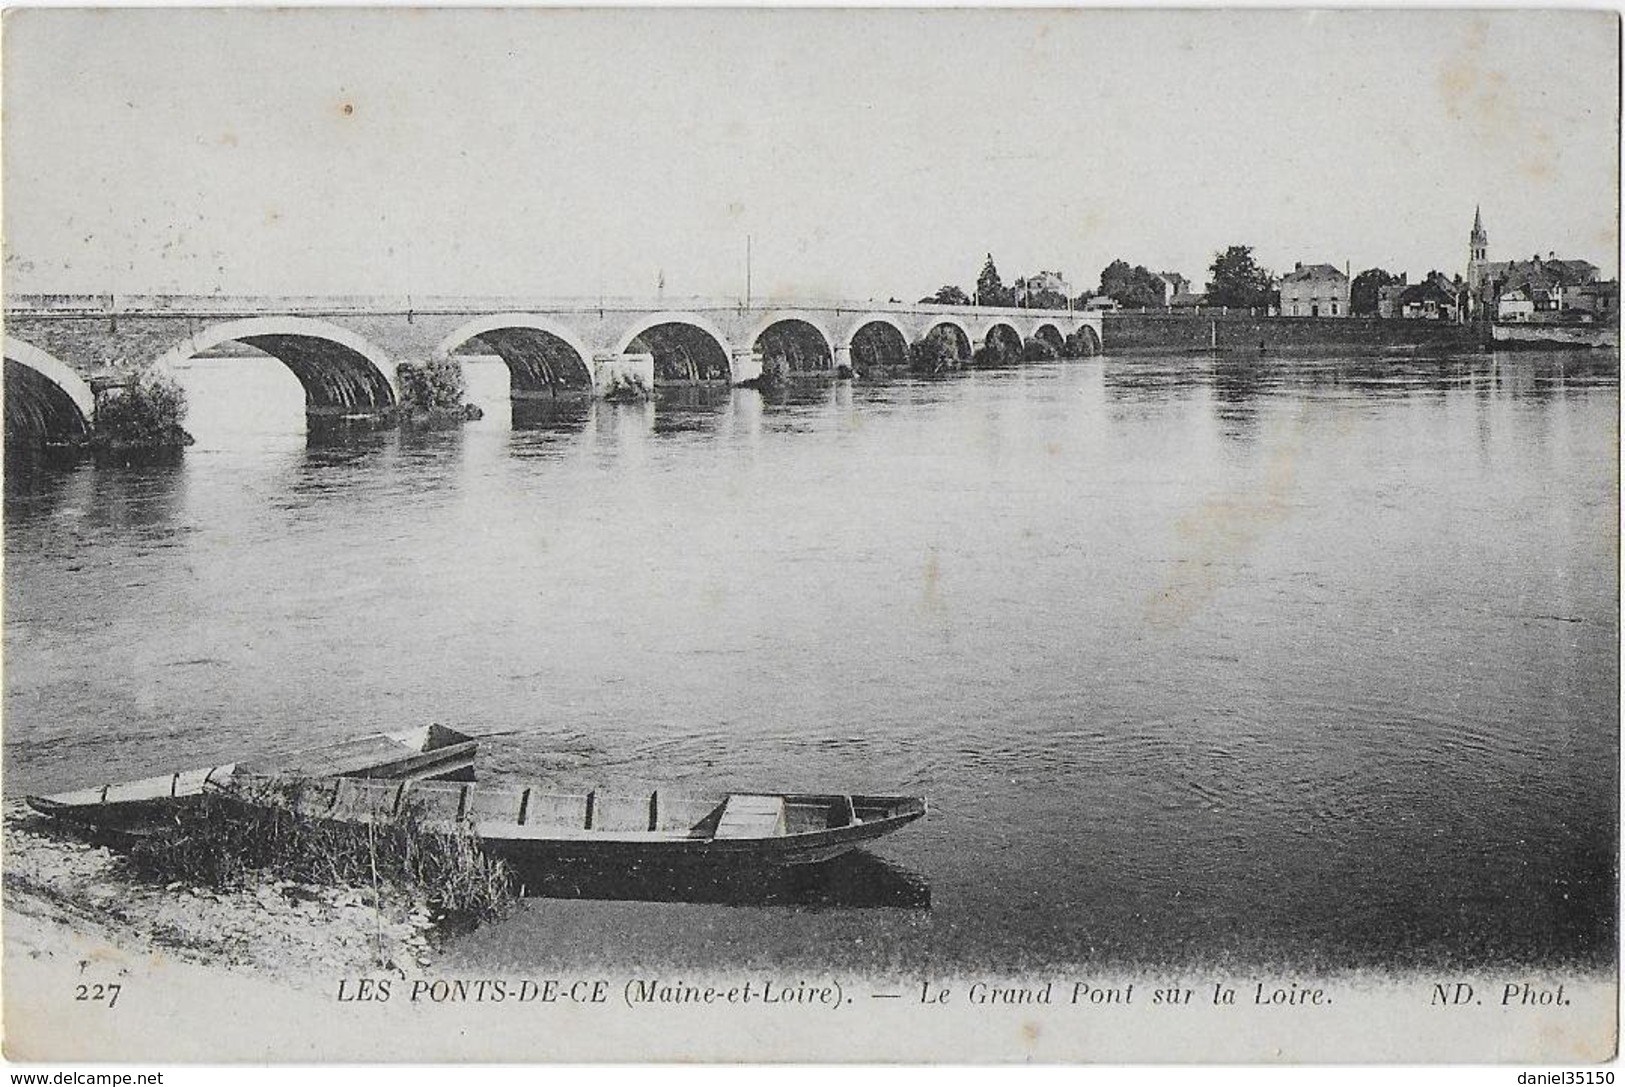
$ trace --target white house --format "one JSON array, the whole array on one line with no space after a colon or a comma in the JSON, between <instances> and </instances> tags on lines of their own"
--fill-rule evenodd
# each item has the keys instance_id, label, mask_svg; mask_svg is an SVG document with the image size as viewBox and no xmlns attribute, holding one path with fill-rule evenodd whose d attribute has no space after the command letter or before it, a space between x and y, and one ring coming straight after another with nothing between
<instances>
[{"instance_id":1,"label":"white house","mask_svg":"<svg viewBox=\"0 0 1625 1087\"><path fill-rule=\"evenodd\" d=\"M1350 280L1344 272L1329 264L1305 265L1298 262L1293 272L1281 276L1281 316L1294 317L1345 317L1349 316Z\"/></svg>"}]
</instances>

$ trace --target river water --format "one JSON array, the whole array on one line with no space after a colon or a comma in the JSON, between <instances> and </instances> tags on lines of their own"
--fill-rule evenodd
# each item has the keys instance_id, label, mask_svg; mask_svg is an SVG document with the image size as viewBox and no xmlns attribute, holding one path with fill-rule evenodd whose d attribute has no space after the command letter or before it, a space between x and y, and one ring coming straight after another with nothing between
<instances>
[{"instance_id":1,"label":"river water","mask_svg":"<svg viewBox=\"0 0 1625 1087\"><path fill-rule=\"evenodd\" d=\"M1096 359L926 381L819 385L772 397L750 390L676 394L655 405L596 404L513 428L500 364L470 363L470 388L488 416L460 432L307 445L297 383L269 360L199 360L186 374L198 442L176 468L11 470L5 484L5 770L8 795L193 766L434 720L481 732L483 780L928 794L932 814L856 858L810 877L668 894L565 880L447 951L468 968L594 960L1021 968L1047 964L1275 963L1303 967L1608 963L1614 950L1618 726L1618 357L1542 354L1433 361Z\"/></svg>"}]
</instances>

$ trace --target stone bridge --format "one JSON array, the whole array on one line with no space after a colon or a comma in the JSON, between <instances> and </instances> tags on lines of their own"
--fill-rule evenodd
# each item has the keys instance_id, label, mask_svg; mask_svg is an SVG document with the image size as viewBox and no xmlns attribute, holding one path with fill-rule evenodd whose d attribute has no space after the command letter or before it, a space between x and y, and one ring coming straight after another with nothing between
<instances>
[{"instance_id":1,"label":"stone bridge","mask_svg":"<svg viewBox=\"0 0 1625 1087\"><path fill-rule=\"evenodd\" d=\"M251 348L282 360L303 385L309 415L363 417L385 413L400 400L397 366L485 353L506 361L514 399L600 394L628 375L646 386L696 382L749 382L768 372L859 375L907 366L910 346L930 338L963 364L984 351L999 361L1013 361L1041 340L1057 354L1095 354L1102 348L1100 315L1060 311L844 301L683 299L635 300L444 299L440 298L8 295L4 326L7 426L55 435L82 433L94 421L95 389L122 383L149 367L162 369L204 353Z\"/></svg>"}]
</instances>

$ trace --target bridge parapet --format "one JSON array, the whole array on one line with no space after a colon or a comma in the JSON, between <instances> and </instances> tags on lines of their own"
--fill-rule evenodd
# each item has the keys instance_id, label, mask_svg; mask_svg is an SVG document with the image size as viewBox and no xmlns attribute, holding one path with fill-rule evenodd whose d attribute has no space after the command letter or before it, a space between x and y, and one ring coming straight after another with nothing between
<instances>
[{"instance_id":1,"label":"bridge parapet","mask_svg":"<svg viewBox=\"0 0 1625 1087\"><path fill-rule=\"evenodd\" d=\"M6 294L3 305L8 314L147 314L263 317L284 314L317 315L360 314L396 315L419 314L484 314L502 312L574 313L607 312L644 314L662 311L765 313L777 311L800 312L980 315L984 317L1079 319L1098 321L1098 314L1079 311L841 299L758 297L749 301L729 296L664 296L658 299L635 296L521 296L348 295L280 296L205 294Z\"/></svg>"}]
</instances>

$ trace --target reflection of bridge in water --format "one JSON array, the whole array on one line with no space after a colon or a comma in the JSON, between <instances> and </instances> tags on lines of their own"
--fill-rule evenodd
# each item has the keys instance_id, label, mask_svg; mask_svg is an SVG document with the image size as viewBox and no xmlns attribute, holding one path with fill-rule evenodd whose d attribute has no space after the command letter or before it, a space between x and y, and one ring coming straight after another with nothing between
<instances>
[{"instance_id":1,"label":"reflection of bridge in water","mask_svg":"<svg viewBox=\"0 0 1625 1087\"><path fill-rule=\"evenodd\" d=\"M912 345L931 339L963 364L982 353L999 362L1015 362L1041 343L1048 354L1097 353L1101 348L1101 316L1063 311L839 301L603 300L240 297L32 295L6 299L5 367L7 432L59 438L84 434L94 418L94 388L120 383L146 368L162 369L234 344L280 359L302 383L309 416L363 418L386 413L400 401L397 366L485 354L500 356L508 367L514 402L602 394L626 376L652 386L688 383L742 384L764 376L812 373L846 376L903 368Z\"/></svg>"}]
</instances>

